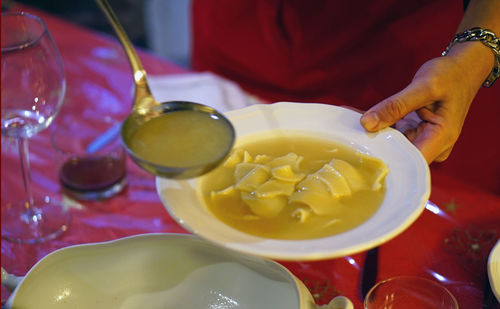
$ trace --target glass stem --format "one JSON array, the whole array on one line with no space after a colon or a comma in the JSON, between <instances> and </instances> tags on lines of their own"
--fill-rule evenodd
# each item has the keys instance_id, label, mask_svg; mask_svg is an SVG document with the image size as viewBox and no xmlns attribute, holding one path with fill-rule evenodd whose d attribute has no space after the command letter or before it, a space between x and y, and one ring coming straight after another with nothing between
<instances>
[{"instance_id":1,"label":"glass stem","mask_svg":"<svg viewBox=\"0 0 500 309\"><path fill-rule=\"evenodd\" d=\"M34 204L34 201L31 184L31 177L29 160L29 156L28 139L20 137L17 140L19 154L21 171L22 175L25 194L26 199L25 204L25 209L30 210Z\"/></svg>"}]
</instances>

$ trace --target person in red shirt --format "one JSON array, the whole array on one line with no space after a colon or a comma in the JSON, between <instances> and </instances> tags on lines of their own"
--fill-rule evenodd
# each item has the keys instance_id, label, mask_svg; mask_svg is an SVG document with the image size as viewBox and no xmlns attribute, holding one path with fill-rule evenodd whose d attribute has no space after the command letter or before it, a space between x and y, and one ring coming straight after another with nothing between
<instances>
[{"instance_id":1,"label":"person in red shirt","mask_svg":"<svg viewBox=\"0 0 500 309\"><path fill-rule=\"evenodd\" d=\"M369 131L376 131L392 125L413 111L418 115L416 125L405 130L407 136L420 150L428 163L446 160L460 134L467 112L476 94L492 71L499 56L481 41L466 41L454 44L444 58L441 53L455 33L460 33L475 27L491 30L498 37L500 33L500 0L471 0L464 14L462 3L455 0L429 0L411 1L389 0L340 1L324 0L216 0L195 1L192 5L192 67L197 70L209 70L235 81L248 91L270 102L287 100L303 102L317 102L350 106L366 111L361 118L362 125Z\"/></svg>"}]
</instances>

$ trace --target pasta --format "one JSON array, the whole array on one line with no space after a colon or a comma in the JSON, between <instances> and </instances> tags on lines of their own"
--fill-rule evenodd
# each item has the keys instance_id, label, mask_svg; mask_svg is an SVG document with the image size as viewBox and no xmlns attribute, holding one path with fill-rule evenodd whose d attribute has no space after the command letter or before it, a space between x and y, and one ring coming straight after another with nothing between
<instances>
[{"instance_id":1,"label":"pasta","mask_svg":"<svg viewBox=\"0 0 500 309\"><path fill-rule=\"evenodd\" d=\"M389 170L382 164L372 179L364 179L354 166L345 161L334 158L314 173L307 175L300 171L300 163L303 158L294 153L272 159L268 156L259 155L259 163L253 163L250 154L239 149L225 161L224 166L229 167L235 167L234 176L236 184L218 192L213 192L212 198L216 199L218 195L227 195L230 191L233 195L239 189L241 198L250 208L255 215L268 218L276 216L289 203L301 203L307 206L317 215L333 214L337 212L340 203L339 198L351 195L353 191L365 189L379 190L382 186L381 182ZM372 158L357 152L358 159L372 162ZM303 211L300 219L305 221Z\"/></svg>"},{"instance_id":2,"label":"pasta","mask_svg":"<svg viewBox=\"0 0 500 309\"><path fill-rule=\"evenodd\" d=\"M285 153L278 150L268 151L271 147L264 147L258 152L254 151L256 147L240 147L233 151L222 165L211 174L218 175L205 182L209 195L208 204L220 214L223 208L228 214L221 215L247 224L252 224L272 220L295 222L295 224L307 225L314 222L322 222L324 227L336 226L343 221L341 218L346 209L355 208L352 201L360 200L364 196L374 196L375 205L382 199L384 190L384 180L389 170L381 160L351 149L345 149L329 142L316 149L312 148L302 153L297 145ZM320 143L324 141L308 141L303 144L316 142ZM375 207L371 207L369 213L374 211Z\"/></svg>"}]
</instances>

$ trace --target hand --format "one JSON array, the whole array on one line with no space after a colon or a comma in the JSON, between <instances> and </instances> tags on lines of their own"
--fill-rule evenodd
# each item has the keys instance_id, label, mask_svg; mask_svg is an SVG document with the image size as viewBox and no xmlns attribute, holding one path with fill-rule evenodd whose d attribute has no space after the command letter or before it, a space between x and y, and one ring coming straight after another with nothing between
<instances>
[{"instance_id":1,"label":"hand","mask_svg":"<svg viewBox=\"0 0 500 309\"><path fill-rule=\"evenodd\" d=\"M373 132L395 124L402 119L400 127L409 140L419 149L429 164L434 161L441 162L448 158L453 147L459 136L470 105L483 80L484 70L480 73L471 73L468 69L472 64L467 55L461 59L459 53L454 56L435 58L427 62L418 70L410 84L400 92L378 103L364 113L360 120L364 128L368 131Z\"/></svg>"}]
</instances>

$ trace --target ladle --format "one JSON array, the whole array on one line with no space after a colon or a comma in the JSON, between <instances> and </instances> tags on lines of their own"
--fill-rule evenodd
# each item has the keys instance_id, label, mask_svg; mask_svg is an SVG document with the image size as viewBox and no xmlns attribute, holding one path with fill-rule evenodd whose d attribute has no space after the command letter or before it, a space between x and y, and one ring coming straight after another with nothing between
<instances>
[{"instance_id":1,"label":"ladle","mask_svg":"<svg viewBox=\"0 0 500 309\"><path fill-rule=\"evenodd\" d=\"M211 170L215 167L224 159L231 149L235 138L235 132L233 126L227 118L211 107L197 103L184 101L171 101L159 103L154 98L147 82L146 73L132 44L127 36L118 19L107 0L95 0L98 5L103 12L113 28L126 53L132 69L135 86L135 95L131 114L123 121L121 128L121 137L126 150L132 159L141 167L147 171L155 175L170 178L182 179L195 177L203 174ZM190 111L207 115L211 120L215 121L224 126L223 132L226 132L226 136L212 136L216 139L223 139L224 143L222 147L218 147L217 153L204 162L193 162L179 166L166 166L157 162L153 162L145 158L139 154L131 147L134 136L138 129L149 121L158 117L177 111ZM170 134L178 135L182 138L183 131L176 130L174 131L166 132L158 137L158 143L162 143L163 135ZM199 145L201 149L191 149L192 152L203 152L203 145Z\"/></svg>"}]
</instances>

